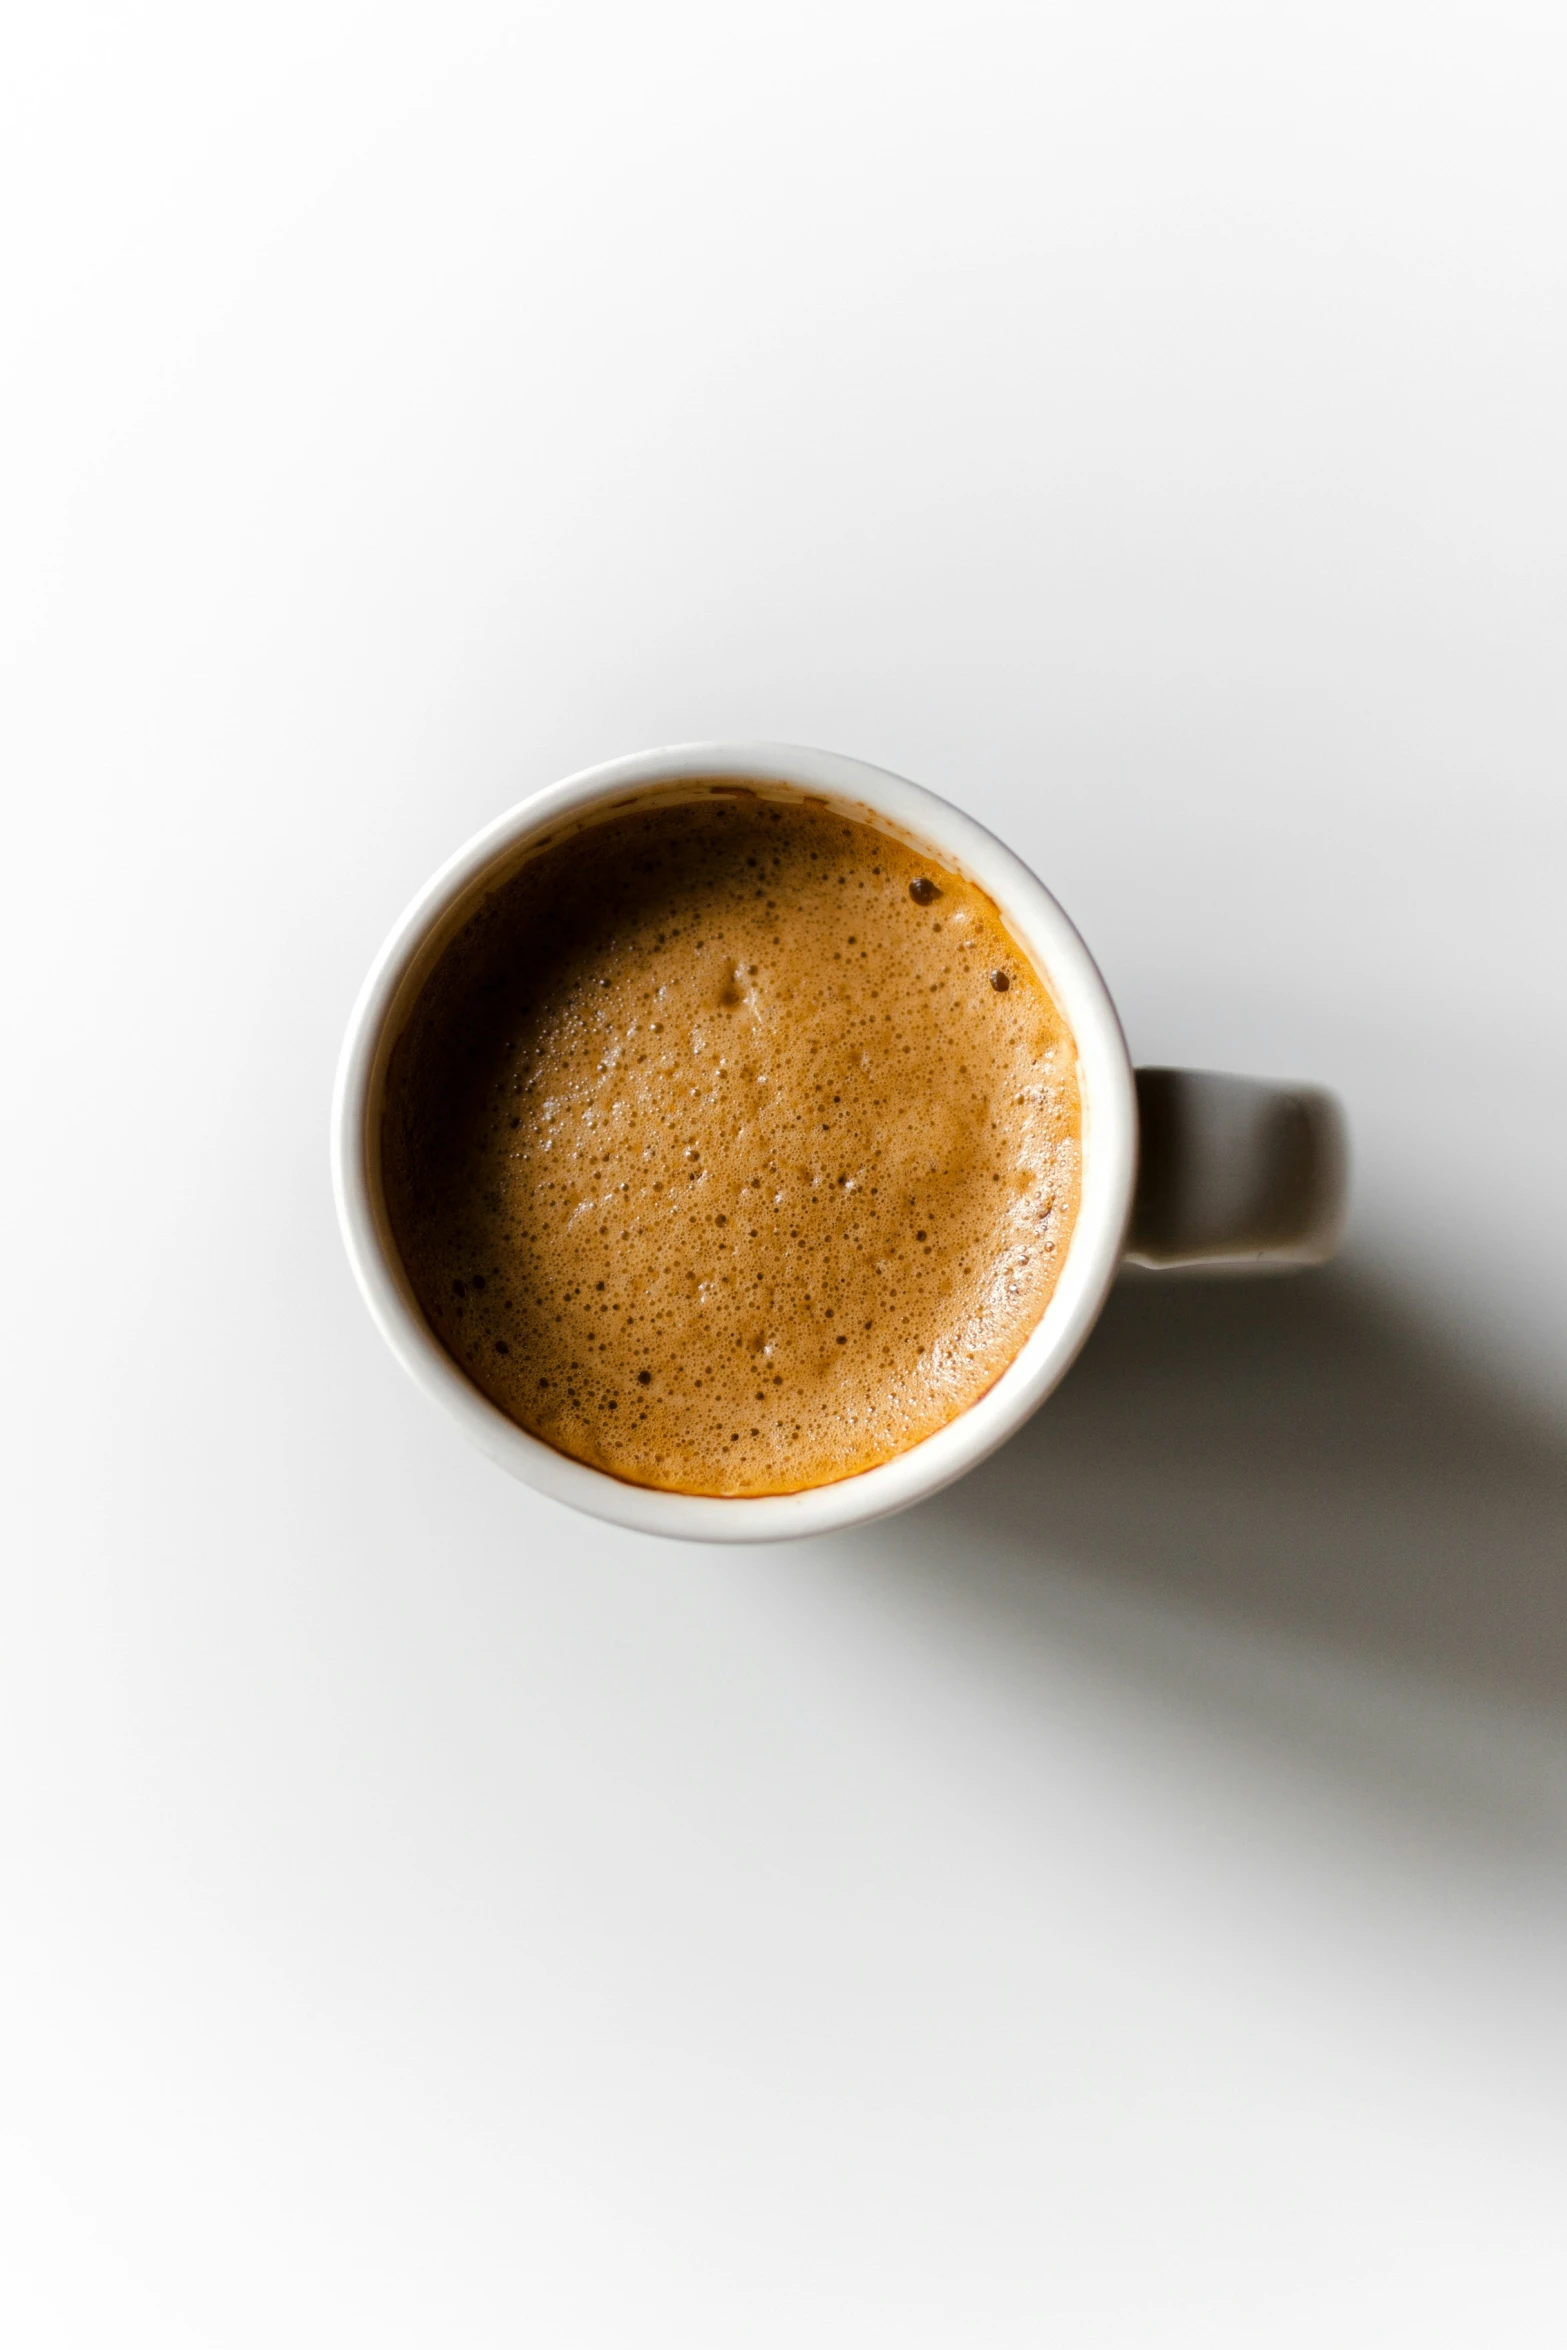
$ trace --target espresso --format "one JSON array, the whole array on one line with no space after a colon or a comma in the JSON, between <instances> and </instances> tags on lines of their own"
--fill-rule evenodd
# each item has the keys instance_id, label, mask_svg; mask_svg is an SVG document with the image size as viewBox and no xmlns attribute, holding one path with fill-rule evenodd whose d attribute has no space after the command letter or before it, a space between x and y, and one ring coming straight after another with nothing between
<instances>
[{"instance_id":1,"label":"espresso","mask_svg":"<svg viewBox=\"0 0 1567 2350\"><path fill-rule=\"evenodd\" d=\"M896 1456L951 1421L993 1385L1040 1319L1065 1258L1079 1193L1081 1117L1074 1042L1059 1009L981 890L883 833L825 807L728 786L691 786L701 797L642 805L547 845L490 895L441 955L390 1058L382 1138L385 1197L398 1249L430 1327L467 1376L510 1418L563 1453L636 1484L710 1495L772 1495L836 1481Z\"/></svg>"}]
</instances>

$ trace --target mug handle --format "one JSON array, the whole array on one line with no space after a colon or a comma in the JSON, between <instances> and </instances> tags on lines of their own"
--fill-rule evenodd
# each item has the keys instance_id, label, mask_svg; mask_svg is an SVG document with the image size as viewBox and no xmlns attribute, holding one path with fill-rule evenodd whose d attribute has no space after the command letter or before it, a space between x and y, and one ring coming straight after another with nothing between
<instances>
[{"instance_id":1,"label":"mug handle","mask_svg":"<svg viewBox=\"0 0 1567 2350\"><path fill-rule=\"evenodd\" d=\"M1348 1135L1336 1097L1319 1087L1284 1085L1212 1072L1166 1068L1135 1070L1140 1129L1139 1165L1126 1252L1134 1265L1163 1270L1270 1271L1321 1265L1332 1256L1341 1237L1347 1205Z\"/></svg>"}]
</instances>

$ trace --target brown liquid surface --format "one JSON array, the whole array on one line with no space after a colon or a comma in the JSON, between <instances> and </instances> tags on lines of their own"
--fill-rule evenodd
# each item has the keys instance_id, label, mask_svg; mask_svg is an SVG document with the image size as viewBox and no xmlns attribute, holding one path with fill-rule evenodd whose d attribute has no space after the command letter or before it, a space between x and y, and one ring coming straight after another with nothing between
<instances>
[{"instance_id":1,"label":"brown liquid surface","mask_svg":"<svg viewBox=\"0 0 1567 2350\"><path fill-rule=\"evenodd\" d=\"M1074 1043L1061 1015L980 891L871 828L815 806L726 792L615 818L548 849L490 896L438 963L391 1058L383 1136L387 1208L413 1287L436 1334L467 1375L512 1419L562 1452L637 1484L712 1495L772 1494L836 1481L897 1455L953 1419L995 1382L1039 1320L1063 1262L1079 1196L1080 1114Z\"/></svg>"}]
</instances>

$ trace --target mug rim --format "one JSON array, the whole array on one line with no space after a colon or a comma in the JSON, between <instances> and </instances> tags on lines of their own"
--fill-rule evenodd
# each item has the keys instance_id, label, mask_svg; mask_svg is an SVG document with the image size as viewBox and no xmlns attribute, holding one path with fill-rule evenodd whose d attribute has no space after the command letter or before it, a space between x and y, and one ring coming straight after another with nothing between
<instances>
[{"instance_id":1,"label":"mug rim","mask_svg":"<svg viewBox=\"0 0 1567 2350\"><path fill-rule=\"evenodd\" d=\"M1113 1001L1087 946L1052 894L1015 852L955 805L887 769L807 746L759 742L707 742L663 747L600 763L526 797L472 836L418 891L384 940L354 1004L337 1068L331 1123L332 1176L339 1223L354 1275L374 1321L402 1367L491 1459L536 1489L600 1519L663 1537L741 1543L790 1539L870 1522L934 1494L986 1458L1034 1412L1063 1377L1096 1321L1123 1257L1136 1172L1137 1108L1131 1061ZM379 1191L379 1111L395 1015L406 1012L468 904L562 820L587 816L619 797L720 780L750 782L828 801L925 849L985 890L1053 993L1076 1043L1082 1115L1080 1203L1064 1263L1041 1319L991 1387L942 1428L876 1467L795 1493L724 1498L635 1485L566 1455L519 1427L473 1385L429 1329L398 1256Z\"/></svg>"}]
</instances>

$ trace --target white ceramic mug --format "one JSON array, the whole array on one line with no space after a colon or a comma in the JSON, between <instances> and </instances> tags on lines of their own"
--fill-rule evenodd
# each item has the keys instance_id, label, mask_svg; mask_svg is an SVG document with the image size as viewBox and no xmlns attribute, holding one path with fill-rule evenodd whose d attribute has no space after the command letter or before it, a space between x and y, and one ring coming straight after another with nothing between
<instances>
[{"instance_id":1,"label":"white ceramic mug","mask_svg":"<svg viewBox=\"0 0 1567 2350\"><path fill-rule=\"evenodd\" d=\"M341 1058L333 1106L333 1174L339 1217L352 1266L375 1321L401 1364L491 1458L546 1494L615 1523L666 1536L723 1541L776 1540L837 1529L898 1511L960 1477L1009 1437L1057 1385L1089 1333L1124 1260L1159 1267L1258 1269L1323 1262L1336 1245L1344 1203L1343 1125L1326 1094L1192 1072L1133 1070L1116 1011L1093 958L1061 908L1031 871L983 827L941 798L890 773L821 750L764 744L707 744L652 751L600 765L528 798L477 835L435 875L392 929L355 1003ZM1040 1321L994 1386L945 1427L884 1464L837 1482L775 1497L707 1498L633 1485L568 1457L514 1424L469 1381L426 1323L395 1248L382 1195L379 1140L388 1056L436 959L485 895L548 839L652 795L697 797L739 779L767 796L813 799L894 835L972 880L993 899L1011 936L1051 989L1076 1040L1082 1119L1081 1203L1057 1284Z\"/></svg>"}]
</instances>

